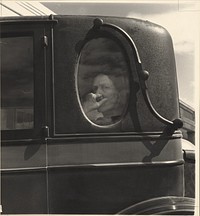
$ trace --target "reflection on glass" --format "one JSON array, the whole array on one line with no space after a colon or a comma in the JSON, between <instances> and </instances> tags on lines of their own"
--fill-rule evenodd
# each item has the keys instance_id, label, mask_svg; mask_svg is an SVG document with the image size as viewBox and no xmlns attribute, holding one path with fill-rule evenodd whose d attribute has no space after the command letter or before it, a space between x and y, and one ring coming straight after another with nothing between
<instances>
[{"instance_id":1,"label":"reflection on glass","mask_svg":"<svg viewBox=\"0 0 200 216\"><path fill-rule=\"evenodd\" d=\"M33 92L33 41L32 37L9 37L7 38L1 38L0 44L1 48L1 105L1 130L25 129L33 128Z\"/></svg>"},{"instance_id":2,"label":"reflection on glass","mask_svg":"<svg viewBox=\"0 0 200 216\"><path fill-rule=\"evenodd\" d=\"M128 66L125 57L121 48L117 43L110 39L106 38L98 38L90 41L86 44L82 50L78 70L78 87L80 100L84 111L86 115L90 120L96 124L101 125L108 125L113 124L120 121L126 110L128 101L129 91L128 70Z\"/></svg>"}]
</instances>

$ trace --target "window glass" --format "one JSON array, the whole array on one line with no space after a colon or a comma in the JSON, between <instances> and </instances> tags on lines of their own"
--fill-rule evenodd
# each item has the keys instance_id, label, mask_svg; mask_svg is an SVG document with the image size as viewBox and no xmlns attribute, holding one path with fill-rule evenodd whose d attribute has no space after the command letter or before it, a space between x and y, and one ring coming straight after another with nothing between
<instances>
[{"instance_id":1,"label":"window glass","mask_svg":"<svg viewBox=\"0 0 200 216\"><path fill-rule=\"evenodd\" d=\"M33 111L34 102L33 98L34 94L33 85L33 39L29 36L24 37L11 37L1 38L0 44L1 48L1 130L25 129L29 129L33 128Z\"/></svg>"},{"instance_id":2,"label":"window glass","mask_svg":"<svg viewBox=\"0 0 200 216\"><path fill-rule=\"evenodd\" d=\"M128 65L123 50L114 40L107 38L101 38L91 39L82 49L79 61L78 70L78 79L77 86L79 94L80 102L81 103L83 112L88 119L92 122L98 125L110 125L119 122L122 118L125 113L128 104L129 88L128 69Z\"/></svg>"}]
</instances>

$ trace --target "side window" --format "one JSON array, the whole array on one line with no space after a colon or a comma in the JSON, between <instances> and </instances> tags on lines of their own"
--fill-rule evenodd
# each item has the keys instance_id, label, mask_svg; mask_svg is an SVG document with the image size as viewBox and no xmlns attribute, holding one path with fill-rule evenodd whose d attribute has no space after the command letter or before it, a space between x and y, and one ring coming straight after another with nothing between
<instances>
[{"instance_id":1,"label":"side window","mask_svg":"<svg viewBox=\"0 0 200 216\"><path fill-rule=\"evenodd\" d=\"M97 125L102 126L108 126L114 124L118 122L122 119L126 112L128 104L129 98L129 73L127 61L123 50L119 44L115 41L109 38L104 37L100 37L91 40L85 44L86 45L82 48L79 60L77 76L77 88L79 96L79 101L82 108L83 113L88 120Z\"/></svg>"},{"instance_id":2,"label":"side window","mask_svg":"<svg viewBox=\"0 0 200 216\"><path fill-rule=\"evenodd\" d=\"M33 59L33 38L30 36L20 36L16 37L2 37L0 43L2 56L1 54L1 130L27 129L32 129L34 126L33 118L34 120L34 87L33 82L34 78Z\"/></svg>"}]
</instances>

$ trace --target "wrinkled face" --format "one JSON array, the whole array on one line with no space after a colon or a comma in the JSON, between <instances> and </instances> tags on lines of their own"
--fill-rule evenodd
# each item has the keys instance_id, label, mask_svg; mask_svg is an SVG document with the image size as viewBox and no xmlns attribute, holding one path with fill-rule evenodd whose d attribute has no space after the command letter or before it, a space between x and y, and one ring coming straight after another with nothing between
<instances>
[{"instance_id":1,"label":"wrinkled face","mask_svg":"<svg viewBox=\"0 0 200 216\"><path fill-rule=\"evenodd\" d=\"M118 101L118 97L119 93L116 88L113 82L108 76L103 74L98 74L100 75L96 76L93 82L93 89L94 93L99 94L103 96L103 98L107 98L108 100L99 107L98 111L103 113L109 111L110 111L115 108Z\"/></svg>"}]
</instances>

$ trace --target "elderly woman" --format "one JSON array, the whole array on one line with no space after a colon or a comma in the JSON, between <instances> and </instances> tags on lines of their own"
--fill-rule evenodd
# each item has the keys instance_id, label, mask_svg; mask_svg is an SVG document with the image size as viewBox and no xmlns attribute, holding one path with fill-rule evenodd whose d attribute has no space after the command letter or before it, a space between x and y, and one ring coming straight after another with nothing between
<instances>
[{"instance_id":1,"label":"elderly woman","mask_svg":"<svg viewBox=\"0 0 200 216\"><path fill-rule=\"evenodd\" d=\"M109 76L104 74L99 74L94 78L92 87L93 91L92 93L89 93L83 103L83 108L85 113L90 120L97 124L101 125L105 125L112 124L118 121L122 115L124 110L124 108L126 101L126 94L122 96L122 92L116 87L120 85L122 86L121 82L124 80L113 76Z\"/></svg>"}]
</instances>

